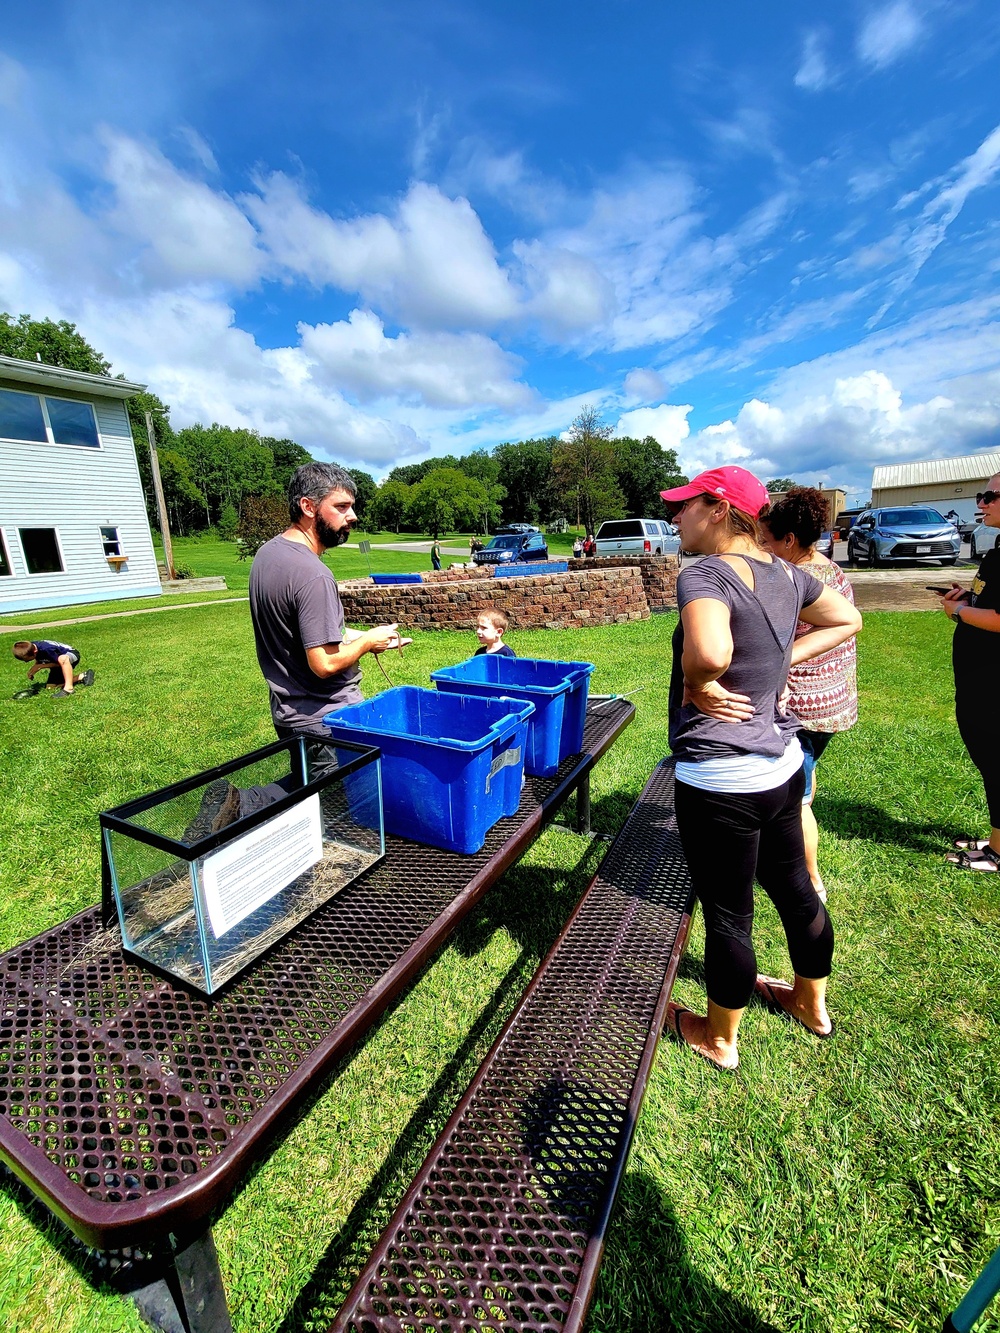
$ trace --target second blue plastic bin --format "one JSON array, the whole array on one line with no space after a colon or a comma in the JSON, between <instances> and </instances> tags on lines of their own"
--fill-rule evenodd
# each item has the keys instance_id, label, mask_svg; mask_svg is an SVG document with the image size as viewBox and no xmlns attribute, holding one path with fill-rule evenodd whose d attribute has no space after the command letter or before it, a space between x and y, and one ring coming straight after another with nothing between
<instances>
[{"instance_id":1,"label":"second blue plastic bin","mask_svg":"<svg viewBox=\"0 0 1000 1333\"><path fill-rule=\"evenodd\" d=\"M593 664L582 662L563 662L482 654L459 664L434 671L430 676L440 691L476 695L486 698L507 697L533 703L536 708L529 722L525 771L532 776L551 777L556 773L563 759L582 750L586 705Z\"/></svg>"},{"instance_id":2,"label":"second blue plastic bin","mask_svg":"<svg viewBox=\"0 0 1000 1333\"><path fill-rule=\"evenodd\" d=\"M534 709L530 700L462 696L402 685L327 715L323 720L334 742L341 739L380 747L385 831L419 842L464 854L481 850L488 830L501 818L515 814L520 803L528 720Z\"/></svg>"}]
</instances>

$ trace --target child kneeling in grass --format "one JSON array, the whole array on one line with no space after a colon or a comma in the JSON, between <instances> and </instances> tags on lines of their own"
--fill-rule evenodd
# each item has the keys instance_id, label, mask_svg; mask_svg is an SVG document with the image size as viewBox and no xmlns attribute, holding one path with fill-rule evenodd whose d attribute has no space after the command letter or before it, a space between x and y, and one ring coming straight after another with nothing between
<instances>
[{"instance_id":1,"label":"child kneeling in grass","mask_svg":"<svg viewBox=\"0 0 1000 1333\"><path fill-rule=\"evenodd\" d=\"M68 644L44 640L40 641L17 641L12 648L13 656L21 661L31 663L28 672L28 679L32 680L35 674L43 670L48 670L47 686L62 686L56 692L56 697L64 697L73 693L75 684L88 685L93 684L94 672L90 670L74 675L74 668L80 663L80 652Z\"/></svg>"},{"instance_id":2,"label":"child kneeling in grass","mask_svg":"<svg viewBox=\"0 0 1000 1333\"><path fill-rule=\"evenodd\" d=\"M508 617L503 611L490 609L480 613L477 619L476 632L480 645L474 655L493 654L510 657L518 656L511 647L503 642L503 636L509 625Z\"/></svg>"}]
</instances>

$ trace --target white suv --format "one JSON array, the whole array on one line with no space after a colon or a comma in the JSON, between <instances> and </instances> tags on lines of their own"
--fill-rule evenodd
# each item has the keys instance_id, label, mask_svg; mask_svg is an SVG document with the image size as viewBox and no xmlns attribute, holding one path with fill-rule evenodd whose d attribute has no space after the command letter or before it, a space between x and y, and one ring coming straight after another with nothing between
<instances>
[{"instance_id":1,"label":"white suv","mask_svg":"<svg viewBox=\"0 0 1000 1333\"><path fill-rule=\"evenodd\" d=\"M602 523L596 535L596 556L648 554L677 554L680 549L680 540L674 527L664 520L640 519L608 520Z\"/></svg>"},{"instance_id":2,"label":"white suv","mask_svg":"<svg viewBox=\"0 0 1000 1333\"><path fill-rule=\"evenodd\" d=\"M984 525L981 520L977 520L976 524L970 536L970 543L971 555L974 560L979 560L985 553L996 545L1000 529Z\"/></svg>"}]
</instances>

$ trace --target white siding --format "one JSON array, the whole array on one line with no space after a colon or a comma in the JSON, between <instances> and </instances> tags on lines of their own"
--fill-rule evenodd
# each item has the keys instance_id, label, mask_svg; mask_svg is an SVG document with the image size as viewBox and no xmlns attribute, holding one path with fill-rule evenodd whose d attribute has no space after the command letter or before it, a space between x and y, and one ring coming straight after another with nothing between
<instances>
[{"instance_id":1,"label":"white siding","mask_svg":"<svg viewBox=\"0 0 1000 1333\"><path fill-rule=\"evenodd\" d=\"M97 417L101 449L0 440L0 521L14 576L0 578L0 611L9 612L160 593L159 579L127 414L124 401L44 388L49 395L82 399L93 404ZM65 565L64 573L28 575L17 534L20 527L56 528ZM117 574L105 559L100 527L113 526L119 529L122 554L129 557L127 569ZM0 379L0 388L24 390L30 386Z\"/></svg>"}]
</instances>

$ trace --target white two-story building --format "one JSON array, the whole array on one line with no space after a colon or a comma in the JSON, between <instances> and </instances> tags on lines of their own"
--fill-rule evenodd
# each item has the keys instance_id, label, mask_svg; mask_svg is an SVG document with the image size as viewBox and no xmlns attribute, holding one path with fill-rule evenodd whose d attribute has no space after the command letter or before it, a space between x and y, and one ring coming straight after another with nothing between
<instances>
[{"instance_id":1,"label":"white two-story building","mask_svg":"<svg viewBox=\"0 0 1000 1333\"><path fill-rule=\"evenodd\" d=\"M0 355L0 614L99 601L160 595L161 588L125 401L146 386Z\"/></svg>"}]
</instances>

